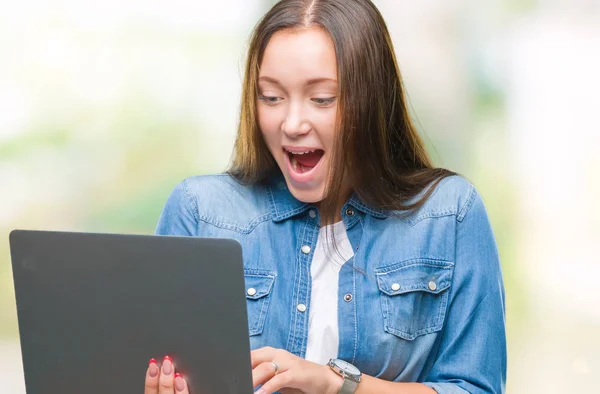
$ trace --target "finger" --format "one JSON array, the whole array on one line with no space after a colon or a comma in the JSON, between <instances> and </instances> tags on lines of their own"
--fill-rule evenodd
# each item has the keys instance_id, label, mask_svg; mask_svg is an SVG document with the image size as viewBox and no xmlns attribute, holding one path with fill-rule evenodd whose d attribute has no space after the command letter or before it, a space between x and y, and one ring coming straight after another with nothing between
<instances>
[{"instance_id":1,"label":"finger","mask_svg":"<svg viewBox=\"0 0 600 394\"><path fill-rule=\"evenodd\" d=\"M252 373L253 383L253 387L257 387L258 385L263 384L271 378L276 375L275 366L270 362L265 362L253 368Z\"/></svg>"},{"instance_id":2,"label":"finger","mask_svg":"<svg viewBox=\"0 0 600 394\"><path fill-rule=\"evenodd\" d=\"M269 361L273 361L278 350L274 348L270 347L264 347L251 351L251 359L252 369L259 365L265 362Z\"/></svg>"},{"instance_id":3,"label":"finger","mask_svg":"<svg viewBox=\"0 0 600 394\"><path fill-rule=\"evenodd\" d=\"M146 373L144 394L158 394L159 372L159 368L154 358L152 358L149 363L149 365Z\"/></svg>"},{"instance_id":4,"label":"finger","mask_svg":"<svg viewBox=\"0 0 600 394\"><path fill-rule=\"evenodd\" d=\"M178 373L175 373L174 377L174 381L175 391L178 394L189 394L188 387L187 383L183 377L183 376Z\"/></svg>"},{"instance_id":5,"label":"finger","mask_svg":"<svg viewBox=\"0 0 600 394\"><path fill-rule=\"evenodd\" d=\"M293 386L293 374L290 372L285 372L276 375L265 383L255 394L271 394L275 392L279 391L285 388L298 388Z\"/></svg>"},{"instance_id":6,"label":"finger","mask_svg":"<svg viewBox=\"0 0 600 394\"><path fill-rule=\"evenodd\" d=\"M159 381L158 388L159 386L158 394L174 394L174 366L170 357L165 355L161 368L159 377Z\"/></svg>"}]
</instances>

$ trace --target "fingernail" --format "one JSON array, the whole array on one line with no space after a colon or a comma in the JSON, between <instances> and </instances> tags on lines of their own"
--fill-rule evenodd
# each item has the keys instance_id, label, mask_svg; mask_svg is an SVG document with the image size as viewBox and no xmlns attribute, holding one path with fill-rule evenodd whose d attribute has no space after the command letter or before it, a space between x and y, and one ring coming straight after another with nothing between
<instances>
[{"instance_id":1,"label":"fingernail","mask_svg":"<svg viewBox=\"0 0 600 394\"><path fill-rule=\"evenodd\" d=\"M158 367L155 359L153 357L149 362L149 376L153 378L157 376L159 372L159 368Z\"/></svg>"},{"instance_id":2,"label":"fingernail","mask_svg":"<svg viewBox=\"0 0 600 394\"><path fill-rule=\"evenodd\" d=\"M163 362L162 366L162 370L163 374L168 375L170 375L173 371L171 358L169 356L165 356Z\"/></svg>"},{"instance_id":3,"label":"fingernail","mask_svg":"<svg viewBox=\"0 0 600 394\"><path fill-rule=\"evenodd\" d=\"M175 376L175 387L178 392L183 392L185 388L185 382L184 380L179 373L176 373Z\"/></svg>"}]
</instances>

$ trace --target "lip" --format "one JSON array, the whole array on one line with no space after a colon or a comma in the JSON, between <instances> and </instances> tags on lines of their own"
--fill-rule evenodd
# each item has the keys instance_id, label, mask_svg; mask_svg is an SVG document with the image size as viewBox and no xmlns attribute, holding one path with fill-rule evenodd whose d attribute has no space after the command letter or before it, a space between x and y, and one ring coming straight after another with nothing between
<instances>
[{"instance_id":1,"label":"lip","mask_svg":"<svg viewBox=\"0 0 600 394\"><path fill-rule=\"evenodd\" d=\"M312 151L321 150L325 151L321 148L315 147L308 147L302 146L298 147L288 146L283 146L284 151L289 152L303 152Z\"/></svg>"},{"instance_id":2,"label":"lip","mask_svg":"<svg viewBox=\"0 0 600 394\"><path fill-rule=\"evenodd\" d=\"M301 174L297 173L293 168L289 155L286 151L297 152L302 152L320 149L321 148L294 147L284 147L284 158L288 171L289 176L291 179L291 181L301 187L312 186L307 184L314 182L318 171L323 161L324 154L315 167L308 171Z\"/></svg>"}]
</instances>

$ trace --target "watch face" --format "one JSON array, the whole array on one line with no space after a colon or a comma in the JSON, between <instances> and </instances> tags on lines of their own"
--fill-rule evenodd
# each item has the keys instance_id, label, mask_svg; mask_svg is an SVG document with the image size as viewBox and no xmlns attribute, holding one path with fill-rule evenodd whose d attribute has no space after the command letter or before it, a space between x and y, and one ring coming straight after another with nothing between
<instances>
[{"instance_id":1,"label":"watch face","mask_svg":"<svg viewBox=\"0 0 600 394\"><path fill-rule=\"evenodd\" d=\"M336 361L335 359L335 365L348 375L358 376L361 374L359 370L353 365L345 361L337 359Z\"/></svg>"}]
</instances>

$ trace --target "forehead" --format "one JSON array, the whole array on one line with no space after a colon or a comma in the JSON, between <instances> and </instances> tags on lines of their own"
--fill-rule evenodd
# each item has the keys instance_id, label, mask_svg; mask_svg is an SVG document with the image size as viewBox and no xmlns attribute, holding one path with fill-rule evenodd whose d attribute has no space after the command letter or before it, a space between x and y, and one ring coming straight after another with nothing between
<instances>
[{"instance_id":1,"label":"forehead","mask_svg":"<svg viewBox=\"0 0 600 394\"><path fill-rule=\"evenodd\" d=\"M328 33L320 27L285 29L277 32L272 36L265 49L260 67L260 76L266 75L283 81L288 80L319 78L326 78L337 79L337 63L334 44Z\"/></svg>"}]
</instances>

